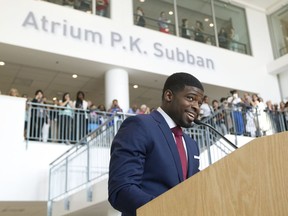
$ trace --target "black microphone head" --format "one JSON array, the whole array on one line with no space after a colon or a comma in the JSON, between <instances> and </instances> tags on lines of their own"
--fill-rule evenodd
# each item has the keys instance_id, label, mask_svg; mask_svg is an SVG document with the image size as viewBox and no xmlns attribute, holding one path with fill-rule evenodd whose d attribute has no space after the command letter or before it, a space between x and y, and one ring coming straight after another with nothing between
<instances>
[{"instance_id":1,"label":"black microphone head","mask_svg":"<svg viewBox=\"0 0 288 216\"><path fill-rule=\"evenodd\" d=\"M198 125L202 125L204 123L200 121L201 120L195 119L194 118L194 123Z\"/></svg>"}]
</instances>

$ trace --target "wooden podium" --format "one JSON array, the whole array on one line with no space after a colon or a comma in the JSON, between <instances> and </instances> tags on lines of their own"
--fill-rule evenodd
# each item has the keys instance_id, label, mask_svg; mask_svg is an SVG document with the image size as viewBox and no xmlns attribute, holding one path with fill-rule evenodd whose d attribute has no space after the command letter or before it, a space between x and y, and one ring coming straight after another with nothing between
<instances>
[{"instance_id":1,"label":"wooden podium","mask_svg":"<svg viewBox=\"0 0 288 216\"><path fill-rule=\"evenodd\" d=\"M257 138L205 169L143 206L137 209L137 216L216 216L288 216L288 131L274 135Z\"/></svg>"}]
</instances>

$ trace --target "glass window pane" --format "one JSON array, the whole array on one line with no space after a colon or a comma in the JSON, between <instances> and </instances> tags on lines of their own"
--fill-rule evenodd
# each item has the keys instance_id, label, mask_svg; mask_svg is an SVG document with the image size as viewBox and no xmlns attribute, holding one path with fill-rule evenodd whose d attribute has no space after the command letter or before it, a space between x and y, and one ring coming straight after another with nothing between
<instances>
[{"instance_id":1,"label":"glass window pane","mask_svg":"<svg viewBox=\"0 0 288 216\"><path fill-rule=\"evenodd\" d=\"M243 9L227 3L219 1L214 1L214 5L216 20L218 34L218 38L219 46L220 47L234 51L251 55L250 43L247 25L246 19L245 10Z\"/></svg>"},{"instance_id":2,"label":"glass window pane","mask_svg":"<svg viewBox=\"0 0 288 216\"><path fill-rule=\"evenodd\" d=\"M172 34L176 35L175 26L175 14L173 0L133 0L134 22L134 24L140 26L159 31L165 33Z\"/></svg>"},{"instance_id":3,"label":"glass window pane","mask_svg":"<svg viewBox=\"0 0 288 216\"><path fill-rule=\"evenodd\" d=\"M211 45L215 45L215 41L214 26L212 16L212 12L211 5L210 1L196 0L190 1L192 0L177 0L177 10L179 26L179 34L181 37L193 40Z\"/></svg>"},{"instance_id":4,"label":"glass window pane","mask_svg":"<svg viewBox=\"0 0 288 216\"><path fill-rule=\"evenodd\" d=\"M272 42L273 49L275 58L278 58L288 53L288 5L285 6L271 15L269 17L269 25L271 34Z\"/></svg>"},{"instance_id":5,"label":"glass window pane","mask_svg":"<svg viewBox=\"0 0 288 216\"><path fill-rule=\"evenodd\" d=\"M82 11L87 13L94 14L105 17L110 17L110 5L109 0L43 0L49 2L64 6L65 7L74 9Z\"/></svg>"},{"instance_id":6,"label":"glass window pane","mask_svg":"<svg viewBox=\"0 0 288 216\"><path fill-rule=\"evenodd\" d=\"M110 13L109 0L94 0L96 4L96 15L104 17L110 17Z\"/></svg>"},{"instance_id":7,"label":"glass window pane","mask_svg":"<svg viewBox=\"0 0 288 216\"><path fill-rule=\"evenodd\" d=\"M74 8L78 10L80 10L88 13L92 13L92 0L74 0L74 4ZM70 4L71 3L73 2L73 1L69 0L64 1L66 4L66 2Z\"/></svg>"}]
</instances>

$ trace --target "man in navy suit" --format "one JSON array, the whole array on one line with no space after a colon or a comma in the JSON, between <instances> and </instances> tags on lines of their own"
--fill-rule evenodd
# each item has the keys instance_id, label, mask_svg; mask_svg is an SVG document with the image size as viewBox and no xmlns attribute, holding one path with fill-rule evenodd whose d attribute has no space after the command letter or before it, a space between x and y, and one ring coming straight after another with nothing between
<instances>
[{"instance_id":1,"label":"man in navy suit","mask_svg":"<svg viewBox=\"0 0 288 216\"><path fill-rule=\"evenodd\" d=\"M156 110L149 114L138 115L127 118L122 124L112 143L108 185L109 189L109 201L113 207L121 212L123 216L132 216L136 215L136 209L185 180L185 178L193 175L199 171L199 151L197 143L185 134L180 138L183 142L186 156L186 161L187 170L182 169L182 160L177 148L175 137L171 130L175 126L187 128L191 127L192 123L198 116L204 93L204 89L200 81L189 73L175 73L168 77L164 85L162 96L162 105Z\"/></svg>"}]
</instances>

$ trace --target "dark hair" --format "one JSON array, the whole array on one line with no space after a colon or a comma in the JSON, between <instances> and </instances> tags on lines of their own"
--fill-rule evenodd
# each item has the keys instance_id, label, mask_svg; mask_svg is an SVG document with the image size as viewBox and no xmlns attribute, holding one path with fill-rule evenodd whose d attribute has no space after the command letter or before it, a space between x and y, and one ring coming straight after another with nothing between
<instances>
[{"instance_id":1,"label":"dark hair","mask_svg":"<svg viewBox=\"0 0 288 216\"><path fill-rule=\"evenodd\" d=\"M83 102L84 101L80 99L79 96L81 93L83 96L83 100L85 97L85 96L84 92L80 91L78 91L76 95L76 99L75 108L82 108Z\"/></svg>"},{"instance_id":2,"label":"dark hair","mask_svg":"<svg viewBox=\"0 0 288 216\"><path fill-rule=\"evenodd\" d=\"M231 89L230 94L234 95L233 94L237 93L237 90L232 90Z\"/></svg>"},{"instance_id":3,"label":"dark hair","mask_svg":"<svg viewBox=\"0 0 288 216\"><path fill-rule=\"evenodd\" d=\"M62 102L65 102L67 100L65 98L67 94L68 96L69 92L65 92L67 93L64 93L62 98Z\"/></svg>"},{"instance_id":4,"label":"dark hair","mask_svg":"<svg viewBox=\"0 0 288 216\"><path fill-rule=\"evenodd\" d=\"M185 22L189 20L185 18L183 18L182 21L182 25L185 25Z\"/></svg>"},{"instance_id":5,"label":"dark hair","mask_svg":"<svg viewBox=\"0 0 288 216\"><path fill-rule=\"evenodd\" d=\"M162 98L163 100L165 91L169 89L170 90L174 93L176 93L184 89L186 85L187 86L193 86L198 88L204 91L204 89L201 83L197 78L190 74L183 72L178 72L180 73L175 73L168 77L164 85L162 94Z\"/></svg>"},{"instance_id":6,"label":"dark hair","mask_svg":"<svg viewBox=\"0 0 288 216\"><path fill-rule=\"evenodd\" d=\"M82 94L84 99L85 97L85 95L83 91L78 91L76 95L76 99L78 99L79 95Z\"/></svg>"},{"instance_id":7,"label":"dark hair","mask_svg":"<svg viewBox=\"0 0 288 216\"><path fill-rule=\"evenodd\" d=\"M39 93L43 94L43 91L39 89L39 90L36 91L35 94L36 95Z\"/></svg>"},{"instance_id":8,"label":"dark hair","mask_svg":"<svg viewBox=\"0 0 288 216\"><path fill-rule=\"evenodd\" d=\"M201 21L197 20L196 23L197 24L198 22L199 25L199 27L202 31L203 29L203 23Z\"/></svg>"},{"instance_id":9,"label":"dark hair","mask_svg":"<svg viewBox=\"0 0 288 216\"><path fill-rule=\"evenodd\" d=\"M220 100L221 104L222 103L226 100L228 99L224 97L223 96Z\"/></svg>"}]
</instances>

